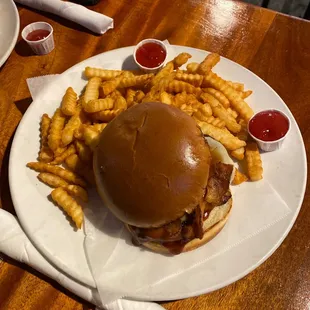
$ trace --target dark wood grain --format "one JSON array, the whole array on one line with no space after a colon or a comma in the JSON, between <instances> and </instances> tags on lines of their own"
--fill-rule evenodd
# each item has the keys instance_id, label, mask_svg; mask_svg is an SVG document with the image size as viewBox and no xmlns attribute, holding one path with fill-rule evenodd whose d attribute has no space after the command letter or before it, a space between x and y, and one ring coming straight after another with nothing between
<instances>
[{"instance_id":1,"label":"dark wood grain","mask_svg":"<svg viewBox=\"0 0 310 310\"><path fill-rule=\"evenodd\" d=\"M293 113L301 129L308 153L310 146L310 22L295 19L263 9L232 1L222 0L207 1L197 0L125 0L121 1L105 0L92 8L114 18L115 29L101 36L94 35L87 30L63 19L20 6L21 28L34 21L42 20L51 23L54 28L56 49L47 56L34 56L20 39L10 58L0 70L0 84L17 106L13 113L0 105L0 162L2 162L1 179L1 207L12 212L12 204L8 190L7 170L10 139L20 118L19 110L24 113L31 101L26 82L27 78L40 75L60 73L75 64L91 56L112 49L135 44L144 38L153 37L160 39L167 39L173 44L185 45L200 48L219 53L241 64L256 73L274 88L284 100ZM294 227L279 249L262 265L242 280L215 292L197 297L163 304L168 310L199 309L306 309L310 299L310 208L310 194L307 190L302 209ZM88 305L82 303L70 294L69 296L54 283L40 276L24 266L0 262L0 309L87 309Z\"/></svg>"}]
</instances>

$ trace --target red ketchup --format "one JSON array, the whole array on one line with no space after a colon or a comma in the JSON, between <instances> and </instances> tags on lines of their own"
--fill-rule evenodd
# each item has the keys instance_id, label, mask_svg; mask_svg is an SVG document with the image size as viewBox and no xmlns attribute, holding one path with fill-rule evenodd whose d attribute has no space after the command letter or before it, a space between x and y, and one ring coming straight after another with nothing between
<instances>
[{"instance_id":1,"label":"red ketchup","mask_svg":"<svg viewBox=\"0 0 310 310\"><path fill-rule=\"evenodd\" d=\"M137 49L136 54L136 59L139 64L145 67L150 68L154 68L160 66L164 61L166 57L166 52L164 48L160 45L156 43L150 42L151 43L146 43Z\"/></svg>"},{"instance_id":2,"label":"red ketchup","mask_svg":"<svg viewBox=\"0 0 310 310\"><path fill-rule=\"evenodd\" d=\"M283 114L278 111L274 110L270 110L268 111L263 111L257 114L250 120L249 125L249 130L252 135L259 139L263 141L275 141L285 136L289 129L289 122L287 118Z\"/></svg>"},{"instance_id":3,"label":"red ketchup","mask_svg":"<svg viewBox=\"0 0 310 310\"><path fill-rule=\"evenodd\" d=\"M35 30L29 33L26 38L29 41L38 41L46 38L50 33L50 31L42 29L37 29L39 30Z\"/></svg>"}]
</instances>

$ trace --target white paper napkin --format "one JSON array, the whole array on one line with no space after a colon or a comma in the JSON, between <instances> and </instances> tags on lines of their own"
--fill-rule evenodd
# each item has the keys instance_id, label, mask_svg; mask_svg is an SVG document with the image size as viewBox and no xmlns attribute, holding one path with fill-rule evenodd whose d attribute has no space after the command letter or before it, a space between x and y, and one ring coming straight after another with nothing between
<instances>
[{"instance_id":1,"label":"white paper napkin","mask_svg":"<svg viewBox=\"0 0 310 310\"><path fill-rule=\"evenodd\" d=\"M243 242L267 229L288 215L291 211L286 204L267 181L263 180L259 182L242 184L242 190L234 187L233 192L235 192L232 213L224 229L208 244L193 251L172 257L154 253L132 245L130 234L123 227L109 212L95 206L86 211L85 230L86 230L85 249L93 276L100 295L103 300L110 301L124 297L137 298L141 295L147 295L149 287L153 287L180 275L185 272L192 269L191 277L195 277L196 281L201 281L201 288L205 285L206 279L198 275L208 266L207 262L227 252L233 248L240 246ZM260 203L264 196L264 203ZM103 256L97 254L105 252ZM252 195L248 195L249 191Z\"/></svg>"},{"instance_id":2,"label":"white paper napkin","mask_svg":"<svg viewBox=\"0 0 310 310\"><path fill-rule=\"evenodd\" d=\"M104 34L108 30L113 28L113 19L109 17L104 15L88 9L80 5L74 3L61 1L62 0L15 0L15 2L43 11L55 14L79 24L98 34Z\"/></svg>"},{"instance_id":3,"label":"white paper napkin","mask_svg":"<svg viewBox=\"0 0 310 310\"><path fill-rule=\"evenodd\" d=\"M53 266L40 254L27 237L21 228L16 218L11 214L1 209L0 210L0 252L18 261L26 264L37 270L43 274L53 279L65 288L84 299L96 305L101 308L108 310L159 310L164 308L154 303L125 300L118 300L105 306L101 301L97 290L82 285L62 273Z\"/></svg>"},{"instance_id":4,"label":"white paper napkin","mask_svg":"<svg viewBox=\"0 0 310 310\"><path fill-rule=\"evenodd\" d=\"M290 209L266 179L259 182L241 184L241 187L233 187L234 202L231 216L228 222L220 234L205 246L194 251L173 257L157 254L132 245L131 237L123 227L123 225L108 212L101 208L96 209L99 204L95 202L89 204L90 208L85 210L85 228L86 236L84 246L89 265L101 298L106 304L123 297L137 299L147 295L149 288L159 287L165 281L165 285L179 276L190 270L192 278L196 281L201 281L203 286L206 280L199 276L202 270L208 266L208 262L224 255L233 248L238 247L245 241L274 225L290 213ZM42 89L42 78L49 81L51 77L46 76L27 80L30 88L38 86ZM97 195L89 195L95 200L97 199Z\"/></svg>"}]
</instances>

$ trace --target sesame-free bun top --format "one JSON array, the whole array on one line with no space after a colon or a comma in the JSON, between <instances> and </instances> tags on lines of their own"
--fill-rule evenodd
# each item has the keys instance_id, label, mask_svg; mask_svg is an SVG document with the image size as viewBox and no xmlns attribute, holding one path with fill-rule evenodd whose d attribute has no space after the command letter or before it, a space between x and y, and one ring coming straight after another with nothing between
<instances>
[{"instance_id":1,"label":"sesame-free bun top","mask_svg":"<svg viewBox=\"0 0 310 310\"><path fill-rule=\"evenodd\" d=\"M185 212L190 213L199 203L203 199L208 181L211 158L209 147L195 121L189 116L178 108L157 102L158 103L142 103L129 108L108 124L101 134L99 144L95 152L94 161L94 167L97 189L105 205L123 222L139 227L157 227L170 222L182 216Z\"/></svg>"}]
</instances>

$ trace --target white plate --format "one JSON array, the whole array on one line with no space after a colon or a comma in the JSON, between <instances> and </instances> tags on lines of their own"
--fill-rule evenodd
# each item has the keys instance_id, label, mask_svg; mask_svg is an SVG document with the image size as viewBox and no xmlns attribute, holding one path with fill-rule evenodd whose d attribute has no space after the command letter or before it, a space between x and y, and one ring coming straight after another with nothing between
<instances>
[{"instance_id":1,"label":"white plate","mask_svg":"<svg viewBox=\"0 0 310 310\"><path fill-rule=\"evenodd\" d=\"M81 78L84 67L91 66L119 69L134 65L131 56L134 47L128 47L107 52L88 59L76 65L65 72L43 90L26 112L17 130L12 147L10 160L9 175L11 194L18 217L26 233L43 255L57 267L75 279L90 286L95 286L87 264L83 248L84 231L74 231L63 214L47 198L51 190L36 179L37 173L27 168L25 163L36 160L39 147L39 123L42 113L52 114L59 105L66 88L70 85L77 91L81 91L87 82ZM277 191L293 212L268 229L217 258L215 268L210 262L210 267L222 271L212 280L212 284L196 285L195 277L201 277L208 274L208 268L194 274L189 274L191 281L190 287L179 281L170 281L168 287L163 290L166 284L162 283L160 290L154 289L142 293L137 297L147 300L166 300L183 298L209 292L229 284L241 278L258 266L273 253L283 240L291 228L299 212L305 192L307 169L305 147L297 123L289 110L282 100L265 82L245 68L223 57L221 61L214 70L227 80L244 82L247 89L252 89L255 93L249 98L249 102L255 111L272 107L283 111L290 117L292 125L290 134L285 142L285 147L277 152L263 154L264 170L264 177ZM200 62L206 55L205 51L186 47L174 46L169 56L173 58L173 53L188 52L193 55L191 61ZM227 268L230 262L234 262L233 268Z\"/></svg>"},{"instance_id":2,"label":"white plate","mask_svg":"<svg viewBox=\"0 0 310 310\"><path fill-rule=\"evenodd\" d=\"M10 55L16 43L18 36L20 25L19 15L16 7L13 0L1 0L0 3L0 68Z\"/></svg>"}]
</instances>

